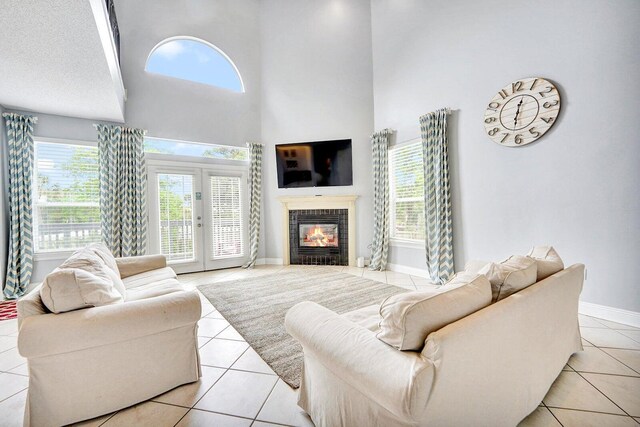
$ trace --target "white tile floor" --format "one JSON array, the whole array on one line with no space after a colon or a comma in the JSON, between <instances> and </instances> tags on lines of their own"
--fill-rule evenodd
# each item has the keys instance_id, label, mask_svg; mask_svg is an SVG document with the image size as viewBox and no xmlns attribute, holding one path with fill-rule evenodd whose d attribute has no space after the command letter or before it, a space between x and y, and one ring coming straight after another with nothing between
<instances>
[{"instance_id":1,"label":"white tile floor","mask_svg":"<svg viewBox=\"0 0 640 427\"><path fill-rule=\"evenodd\" d=\"M296 392L282 381L203 296L203 307L199 330L199 340L203 375L200 381L180 387L153 399L115 413L82 423L87 426L248 426L309 426L313 424L296 404ZM557 379L538 409L522 422L521 426L638 426L640 422L640 329L581 315L580 322L586 350L573 356ZM28 380L25 360L16 352L17 321L0 321L0 426L21 426ZM304 267L260 266L253 270L228 269L220 271L181 275L180 280L188 287L192 288L201 284L299 269ZM367 270L347 267L326 267L415 290L433 288L427 279L392 272L372 272Z\"/></svg>"}]
</instances>

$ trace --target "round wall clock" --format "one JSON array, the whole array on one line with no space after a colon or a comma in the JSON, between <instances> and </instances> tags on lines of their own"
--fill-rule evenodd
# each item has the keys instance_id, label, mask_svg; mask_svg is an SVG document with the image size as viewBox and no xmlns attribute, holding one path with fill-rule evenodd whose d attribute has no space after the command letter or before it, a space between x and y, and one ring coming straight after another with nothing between
<instances>
[{"instance_id":1,"label":"round wall clock","mask_svg":"<svg viewBox=\"0 0 640 427\"><path fill-rule=\"evenodd\" d=\"M484 122L487 135L498 144L510 147L518 147L534 142L547 132L556 122L560 108L560 96L556 87L550 82L542 78L526 78L514 82L500 90L487 106L484 118Z\"/></svg>"}]
</instances>

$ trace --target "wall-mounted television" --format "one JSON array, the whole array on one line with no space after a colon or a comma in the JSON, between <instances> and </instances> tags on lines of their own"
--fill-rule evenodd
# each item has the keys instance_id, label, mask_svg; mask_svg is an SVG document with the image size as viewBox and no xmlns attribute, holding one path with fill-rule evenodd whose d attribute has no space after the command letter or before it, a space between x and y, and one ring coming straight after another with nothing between
<instances>
[{"instance_id":1,"label":"wall-mounted television","mask_svg":"<svg viewBox=\"0 0 640 427\"><path fill-rule=\"evenodd\" d=\"M295 143L275 145L278 179L278 188L316 187L325 186L348 186L353 184L352 161L352 143L351 139Z\"/></svg>"}]
</instances>

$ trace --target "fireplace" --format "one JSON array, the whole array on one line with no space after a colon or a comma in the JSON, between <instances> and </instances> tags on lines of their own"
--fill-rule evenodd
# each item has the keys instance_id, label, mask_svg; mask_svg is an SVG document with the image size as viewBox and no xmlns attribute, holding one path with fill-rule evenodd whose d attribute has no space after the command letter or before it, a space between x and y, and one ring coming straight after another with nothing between
<instances>
[{"instance_id":1,"label":"fireplace","mask_svg":"<svg viewBox=\"0 0 640 427\"><path fill-rule=\"evenodd\" d=\"M348 265L349 258L348 253L348 209L312 209L308 210L289 210L290 264L313 265Z\"/></svg>"}]
</instances>

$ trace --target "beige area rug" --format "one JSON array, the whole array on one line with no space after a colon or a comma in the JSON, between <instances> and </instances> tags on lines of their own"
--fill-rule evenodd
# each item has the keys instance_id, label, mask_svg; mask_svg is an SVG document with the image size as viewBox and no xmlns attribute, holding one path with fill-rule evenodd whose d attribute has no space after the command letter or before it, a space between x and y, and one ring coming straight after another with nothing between
<instances>
[{"instance_id":1,"label":"beige area rug","mask_svg":"<svg viewBox=\"0 0 640 427\"><path fill-rule=\"evenodd\" d=\"M286 383L295 388L299 388L303 356L302 349L298 342L286 332L284 325L285 315L289 308L302 301L312 301L340 314L381 302L386 297L407 291L401 288L359 277L319 268L312 268L301 271L277 273L256 277L197 286L214 306Z\"/></svg>"}]
</instances>

